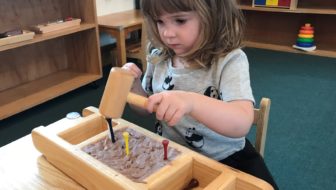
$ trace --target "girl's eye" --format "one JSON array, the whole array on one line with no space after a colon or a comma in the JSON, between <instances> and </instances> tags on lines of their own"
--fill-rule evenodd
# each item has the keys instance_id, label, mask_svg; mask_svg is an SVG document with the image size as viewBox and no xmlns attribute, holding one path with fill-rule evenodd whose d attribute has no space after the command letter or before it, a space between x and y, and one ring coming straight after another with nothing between
<instances>
[{"instance_id":1,"label":"girl's eye","mask_svg":"<svg viewBox=\"0 0 336 190\"><path fill-rule=\"evenodd\" d=\"M159 25L163 24L163 21L161 20L156 20L156 23Z\"/></svg>"},{"instance_id":2,"label":"girl's eye","mask_svg":"<svg viewBox=\"0 0 336 190\"><path fill-rule=\"evenodd\" d=\"M179 24L185 24L187 20L185 19L176 19L175 22Z\"/></svg>"}]
</instances>

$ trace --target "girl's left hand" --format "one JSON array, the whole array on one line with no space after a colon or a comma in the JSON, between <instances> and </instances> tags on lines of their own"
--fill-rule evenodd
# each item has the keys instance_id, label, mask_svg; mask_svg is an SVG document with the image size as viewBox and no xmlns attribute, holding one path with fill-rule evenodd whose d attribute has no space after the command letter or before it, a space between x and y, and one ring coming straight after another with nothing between
<instances>
[{"instance_id":1,"label":"girl's left hand","mask_svg":"<svg viewBox=\"0 0 336 190\"><path fill-rule=\"evenodd\" d=\"M163 91L165 92L158 93L151 95L148 99L147 110L151 113L156 110L156 119L166 121L169 126L173 126L177 124L184 115L191 113L193 106L190 95L190 93L183 91Z\"/></svg>"}]
</instances>

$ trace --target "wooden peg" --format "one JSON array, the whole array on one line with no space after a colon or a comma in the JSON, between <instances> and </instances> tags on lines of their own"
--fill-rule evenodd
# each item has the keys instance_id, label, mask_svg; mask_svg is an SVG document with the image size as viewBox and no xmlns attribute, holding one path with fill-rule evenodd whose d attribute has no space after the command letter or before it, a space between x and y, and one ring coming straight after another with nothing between
<instances>
[{"instance_id":1,"label":"wooden peg","mask_svg":"<svg viewBox=\"0 0 336 190\"><path fill-rule=\"evenodd\" d=\"M110 118L105 119L108 121L109 129L109 130L111 137L112 143L115 143L115 138L113 129L112 124L112 119Z\"/></svg>"},{"instance_id":2,"label":"wooden peg","mask_svg":"<svg viewBox=\"0 0 336 190\"><path fill-rule=\"evenodd\" d=\"M163 140L162 142L164 149L164 160L165 160L169 159L167 157L167 152L169 141L167 140Z\"/></svg>"},{"instance_id":3,"label":"wooden peg","mask_svg":"<svg viewBox=\"0 0 336 190\"><path fill-rule=\"evenodd\" d=\"M125 144L125 150L127 157L129 154L129 134L126 130L124 133L123 131L123 136Z\"/></svg>"}]
</instances>

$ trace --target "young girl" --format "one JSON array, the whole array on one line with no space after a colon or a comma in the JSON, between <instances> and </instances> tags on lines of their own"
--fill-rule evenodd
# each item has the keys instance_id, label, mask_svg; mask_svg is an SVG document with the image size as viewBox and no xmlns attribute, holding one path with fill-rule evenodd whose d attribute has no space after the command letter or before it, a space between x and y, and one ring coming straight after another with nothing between
<instances>
[{"instance_id":1,"label":"young girl","mask_svg":"<svg viewBox=\"0 0 336 190\"><path fill-rule=\"evenodd\" d=\"M140 78L142 74L141 70L133 63L126 63L122 68L131 71L136 78L131 91L148 97L147 111L151 113L155 110L157 120L156 129L159 134L216 160L256 176L265 180L277 188L275 183L262 158L244 137L249 131L253 121L253 108L254 100L250 84L248 59L241 49L241 45L243 29L243 17L234 0L142 0L141 5L150 38L150 44L147 68L141 83Z\"/></svg>"}]
</instances>

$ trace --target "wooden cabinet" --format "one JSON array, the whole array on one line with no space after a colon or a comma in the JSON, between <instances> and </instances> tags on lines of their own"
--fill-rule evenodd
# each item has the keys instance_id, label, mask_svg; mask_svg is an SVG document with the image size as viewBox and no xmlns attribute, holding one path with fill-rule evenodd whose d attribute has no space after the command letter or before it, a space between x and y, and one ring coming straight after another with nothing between
<instances>
[{"instance_id":1,"label":"wooden cabinet","mask_svg":"<svg viewBox=\"0 0 336 190\"><path fill-rule=\"evenodd\" d=\"M75 28L70 28L43 34L36 34L32 40L17 43L3 46L0 46L0 120L44 102L77 88L90 83L102 77L102 72L99 46L98 29L96 11L95 0L6 0L1 1L0 12L0 31L4 31L15 28L22 28L63 18L71 17L76 18L81 18L82 21L80 26Z\"/></svg>"},{"instance_id":2,"label":"wooden cabinet","mask_svg":"<svg viewBox=\"0 0 336 190\"><path fill-rule=\"evenodd\" d=\"M291 9L262 7L252 7L253 0L237 0L246 18L246 33L245 46L252 47L298 53L303 53L311 55L323 56L336 58L336 27L335 23L336 17L336 0L297 0L297 6ZM306 23L311 23L315 30L314 38L317 48L314 52L306 52L294 49L291 45L295 44L300 27Z\"/></svg>"}]
</instances>

